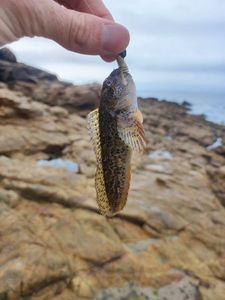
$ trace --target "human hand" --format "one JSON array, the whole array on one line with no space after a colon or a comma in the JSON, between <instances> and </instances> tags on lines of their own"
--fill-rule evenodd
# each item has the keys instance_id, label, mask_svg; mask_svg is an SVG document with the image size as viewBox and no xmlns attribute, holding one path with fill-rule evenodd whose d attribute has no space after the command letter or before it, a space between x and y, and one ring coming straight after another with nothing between
<instances>
[{"instance_id":1,"label":"human hand","mask_svg":"<svg viewBox=\"0 0 225 300\"><path fill-rule=\"evenodd\" d=\"M15 41L24 36L41 36L52 39L66 48L73 51L85 54L100 55L105 61L111 61L115 59L118 54L126 48L129 42L129 34L126 28L119 24L114 22L110 13L101 0L58 0L57 3L52 0L0 0L0 46Z\"/></svg>"}]
</instances>

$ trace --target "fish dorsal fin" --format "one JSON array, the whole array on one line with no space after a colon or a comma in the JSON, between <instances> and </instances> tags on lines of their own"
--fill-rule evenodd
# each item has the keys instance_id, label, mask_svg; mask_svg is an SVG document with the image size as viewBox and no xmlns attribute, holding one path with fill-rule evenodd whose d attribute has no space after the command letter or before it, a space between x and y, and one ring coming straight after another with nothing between
<instances>
[{"instance_id":1,"label":"fish dorsal fin","mask_svg":"<svg viewBox=\"0 0 225 300\"><path fill-rule=\"evenodd\" d=\"M122 114L118 116L117 117L117 124L118 132L120 137L128 146L132 148L132 150L139 152L143 151L146 146L146 142L145 138L144 129L142 124L143 120L142 114L139 109L127 115Z\"/></svg>"},{"instance_id":2,"label":"fish dorsal fin","mask_svg":"<svg viewBox=\"0 0 225 300\"><path fill-rule=\"evenodd\" d=\"M95 183L97 195L97 201L99 208L100 212L104 215L107 215L110 209L106 192L105 187L104 177L102 164L101 149L100 139L99 118L99 109L95 109L95 110L89 113L87 117L89 135L90 135L96 157L97 168L95 178Z\"/></svg>"},{"instance_id":3,"label":"fish dorsal fin","mask_svg":"<svg viewBox=\"0 0 225 300\"><path fill-rule=\"evenodd\" d=\"M91 139L93 145L97 160L98 160L100 145L100 140L99 123L99 109L95 109L88 114L87 118L89 135L90 135Z\"/></svg>"}]
</instances>

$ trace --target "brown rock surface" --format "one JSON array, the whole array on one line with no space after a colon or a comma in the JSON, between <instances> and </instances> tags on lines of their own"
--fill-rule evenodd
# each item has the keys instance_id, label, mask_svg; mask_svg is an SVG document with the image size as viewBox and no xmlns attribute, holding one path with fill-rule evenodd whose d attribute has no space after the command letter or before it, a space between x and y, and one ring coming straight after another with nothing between
<instances>
[{"instance_id":1,"label":"brown rock surface","mask_svg":"<svg viewBox=\"0 0 225 300\"><path fill-rule=\"evenodd\" d=\"M113 218L106 218L98 214L95 199L94 179L95 159L86 128L86 120L82 117L98 103L99 86L88 86L78 87L57 81L51 83L36 77L34 82L16 81L12 84L7 82L0 84L0 299L63 300L86 299L109 300L113 299L194 300L225 300L225 185L225 164L224 145L210 152L207 147L220 137L225 141L225 127L207 122L203 117L189 115L184 107L169 102L159 102L155 99L141 100L141 108L144 114L144 125L148 142L148 147L143 155L134 154L132 183L127 206L121 214ZM38 160L62 159L76 162L79 166L78 173L64 169L41 165ZM0 62L0 69L5 65Z\"/></svg>"},{"instance_id":2,"label":"brown rock surface","mask_svg":"<svg viewBox=\"0 0 225 300\"><path fill-rule=\"evenodd\" d=\"M17 59L13 52L12 52L7 48L1 48L0 51L0 60L8 61L12 63L16 63L17 61Z\"/></svg>"},{"instance_id":3,"label":"brown rock surface","mask_svg":"<svg viewBox=\"0 0 225 300\"><path fill-rule=\"evenodd\" d=\"M5 83L11 89L20 92L24 95L29 97L33 100L41 102L53 107L58 106L63 107L72 112L79 111L80 115L86 116L87 112L96 107L99 102L99 98L100 86L97 84L92 84L79 86L75 86L69 83L58 81L56 76L39 69L21 63L17 63L14 55L8 48L0 49L0 83Z\"/></svg>"}]
</instances>

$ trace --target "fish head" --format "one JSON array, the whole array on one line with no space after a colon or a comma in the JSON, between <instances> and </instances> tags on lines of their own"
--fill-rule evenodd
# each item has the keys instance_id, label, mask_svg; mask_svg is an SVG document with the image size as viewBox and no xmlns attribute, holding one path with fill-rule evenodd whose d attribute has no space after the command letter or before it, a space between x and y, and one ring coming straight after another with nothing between
<instances>
[{"instance_id":1,"label":"fish head","mask_svg":"<svg viewBox=\"0 0 225 300\"><path fill-rule=\"evenodd\" d=\"M122 62L119 66L119 68L113 70L109 76L105 80L103 84L101 95L101 101L104 106L109 110L113 112L122 111L128 111L131 109L135 109L137 105L136 87L133 79L129 71L127 66L121 57Z\"/></svg>"}]
</instances>

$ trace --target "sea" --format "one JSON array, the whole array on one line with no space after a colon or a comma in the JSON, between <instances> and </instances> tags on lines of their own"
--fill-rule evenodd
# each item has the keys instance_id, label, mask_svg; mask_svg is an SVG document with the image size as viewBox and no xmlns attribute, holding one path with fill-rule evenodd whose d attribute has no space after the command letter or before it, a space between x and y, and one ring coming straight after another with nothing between
<instances>
[{"instance_id":1,"label":"sea","mask_svg":"<svg viewBox=\"0 0 225 300\"><path fill-rule=\"evenodd\" d=\"M214 123L225 125L225 95L217 93L206 93L187 91L169 91L165 92L157 91L151 91L144 88L139 87L139 92L138 94L145 98L150 96L154 97L160 100L165 100L178 103L180 104L187 103L189 109L189 113L197 115L204 115L207 120Z\"/></svg>"}]
</instances>

